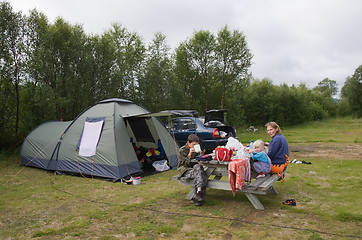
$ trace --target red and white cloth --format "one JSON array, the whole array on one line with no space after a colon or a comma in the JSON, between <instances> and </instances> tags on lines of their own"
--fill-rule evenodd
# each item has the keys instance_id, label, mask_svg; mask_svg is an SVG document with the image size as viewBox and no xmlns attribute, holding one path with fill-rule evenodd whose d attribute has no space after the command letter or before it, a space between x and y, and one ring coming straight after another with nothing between
<instances>
[{"instance_id":1,"label":"red and white cloth","mask_svg":"<svg viewBox=\"0 0 362 240\"><path fill-rule=\"evenodd\" d=\"M230 185L232 189L233 195L234 197L235 195L236 189L240 189L241 190L244 184L245 175L247 166L246 160L244 159L236 159L228 163L228 172Z\"/></svg>"}]
</instances>

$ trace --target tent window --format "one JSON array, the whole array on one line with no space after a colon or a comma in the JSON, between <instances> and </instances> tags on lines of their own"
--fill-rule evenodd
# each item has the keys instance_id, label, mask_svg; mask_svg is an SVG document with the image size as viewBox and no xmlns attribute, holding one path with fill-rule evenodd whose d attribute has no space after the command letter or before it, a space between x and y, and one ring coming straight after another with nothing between
<instances>
[{"instance_id":1,"label":"tent window","mask_svg":"<svg viewBox=\"0 0 362 240\"><path fill-rule=\"evenodd\" d=\"M146 118L136 117L130 117L132 118L127 118L128 122L129 123L132 130L137 141L140 142L154 142L154 139L152 135L146 122Z\"/></svg>"},{"instance_id":2,"label":"tent window","mask_svg":"<svg viewBox=\"0 0 362 240\"><path fill-rule=\"evenodd\" d=\"M87 157L94 156L96 153L96 148L98 144L101 134L104 123L105 118L87 118L85 122L79 144L79 155L82 156Z\"/></svg>"}]
</instances>

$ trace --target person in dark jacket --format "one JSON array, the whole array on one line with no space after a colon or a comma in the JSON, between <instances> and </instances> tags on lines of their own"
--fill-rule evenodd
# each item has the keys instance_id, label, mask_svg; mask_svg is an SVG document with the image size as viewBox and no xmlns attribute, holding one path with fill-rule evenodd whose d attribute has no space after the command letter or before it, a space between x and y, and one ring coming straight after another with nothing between
<instances>
[{"instance_id":1,"label":"person in dark jacket","mask_svg":"<svg viewBox=\"0 0 362 240\"><path fill-rule=\"evenodd\" d=\"M203 151L197 153L195 149L195 145L199 144L199 140L198 136L194 134L190 134L185 145L180 148L179 152L178 165L177 169L183 173L181 177L185 177L194 180L194 187L195 191L192 200L196 206L201 206L203 202L206 191L206 189L208 178L204 169L202 165L193 163L190 161L195 158L197 154L203 154Z\"/></svg>"},{"instance_id":2,"label":"person in dark jacket","mask_svg":"<svg viewBox=\"0 0 362 240\"><path fill-rule=\"evenodd\" d=\"M279 126L276 122L270 122L265 125L265 126L267 130L268 134L272 139L268 144L266 141L265 145L269 147L268 151L268 155L271 160L272 165L281 165L286 163L287 157L288 155L289 157L289 150L288 143L283 134L282 136L281 130Z\"/></svg>"}]
</instances>

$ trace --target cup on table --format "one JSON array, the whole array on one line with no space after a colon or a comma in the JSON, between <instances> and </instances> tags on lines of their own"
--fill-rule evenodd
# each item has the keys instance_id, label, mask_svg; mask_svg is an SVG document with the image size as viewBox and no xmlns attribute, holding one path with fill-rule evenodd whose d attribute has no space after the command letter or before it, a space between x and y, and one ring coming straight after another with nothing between
<instances>
[{"instance_id":1,"label":"cup on table","mask_svg":"<svg viewBox=\"0 0 362 240\"><path fill-rule=\"evenodd\" d=\"M194 148L196 153L201 152L201 149L200 144L196 144L195 146L194 144Z\"/></svg>"}]
</instances>

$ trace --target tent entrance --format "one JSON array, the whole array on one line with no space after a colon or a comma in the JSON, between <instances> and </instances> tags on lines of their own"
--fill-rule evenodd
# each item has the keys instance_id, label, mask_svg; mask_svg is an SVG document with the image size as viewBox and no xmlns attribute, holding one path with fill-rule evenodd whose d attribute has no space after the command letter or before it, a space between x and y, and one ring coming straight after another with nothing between
<instances>
[{"instance_id":1,"label":"tent entrance","mask_svg":"<svg viewBox=\"0 0 362 240\"><path fill-rule=\"evenodd\" d=\"M128 133L130 137L130 141L132 144L138 160L141 164L141 168L146 175L151 174L155 172L155 169L153 165L156 161L168 160L162 144L161 139L157 132L156 128L151 118L152 117L136 116L124 118L127 128Z\"/></svg>"},{"instance_id":2,"label":"tent entrance","mask_svg":"<svg viewBox=\"0 0 362 240\"><path fill-rule=\"evenodd\" d=\"M129 117L131 118L127 118L127 123L128 123L137 142L146 142L155 143L155 140L146 121L146 118L142 117Z\"/></svg>"}]
</instances>

